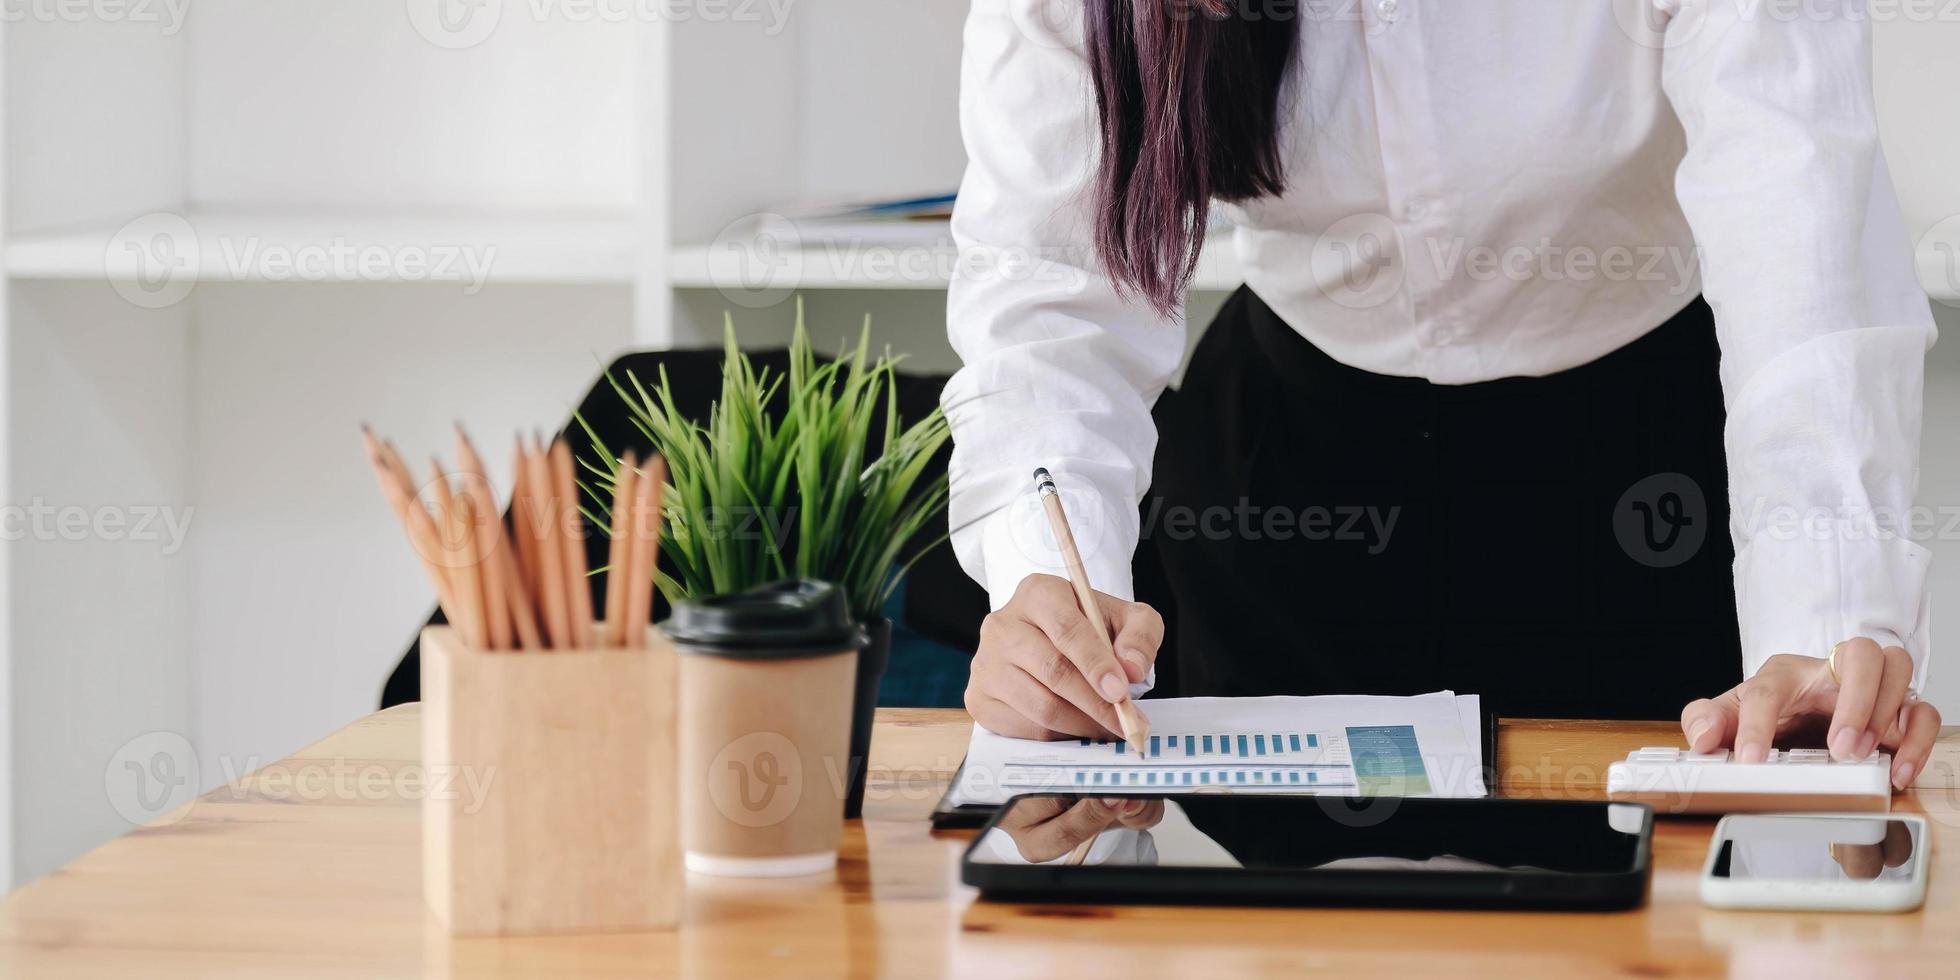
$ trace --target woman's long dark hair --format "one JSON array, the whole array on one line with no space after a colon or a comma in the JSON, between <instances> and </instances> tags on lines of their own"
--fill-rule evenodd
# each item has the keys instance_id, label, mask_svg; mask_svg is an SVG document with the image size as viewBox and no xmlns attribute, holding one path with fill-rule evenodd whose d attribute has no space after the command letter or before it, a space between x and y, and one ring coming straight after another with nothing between
<instances>
[{"instance_id":1,"label":"woman's long dark hair","mask_svg":"<svg viewBox=\"0 0 1960 980\"><path fill-rule=\"evenodd\" d=\"M1098 258L1121 290L1136 293L1161 312L1174 311L1196 266L1212 198L1239 201L1279 193L1283 182L1276 117L1281 79L1301 23L1290 0L1085 0L1085 35L1100 124L1101 146L1095 192L1095 242Z\"/></svg>"}]
</instances>

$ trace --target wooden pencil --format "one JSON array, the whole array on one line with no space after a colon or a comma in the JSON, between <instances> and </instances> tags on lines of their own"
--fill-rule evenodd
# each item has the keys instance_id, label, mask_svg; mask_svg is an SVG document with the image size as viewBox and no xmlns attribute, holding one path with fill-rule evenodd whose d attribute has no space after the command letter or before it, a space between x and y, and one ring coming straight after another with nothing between
<instances>
[{"instance_id":1,"label":"wooden pencil","mask_svg":"<svg viewBox=\"0 0 1960 980\"><path fill-rule=\"evenodd\" d=\"M537 585L538 579L535 535L529 532L530 523L527 488L530 483L520 434L514 442L513 465L513 492L510 510L510 554L506 562L513 616L520 638L527 649L545 649Z\"/></svg>"},{"instance_id":2,"label":"wooden pencil","mask_svg":"<svg viewBox=\"0 0 1960 980\"><path fill-rule=\"evenodd\" d=\"M480 512L476 496L466 491L454 495L455 519L459 544L458 558L461 563L459 596L469 622L470 635L479 650L496 649L489 636L489 602L486 586L482 528L485 518Z\"/></svg>"},{"instance_id":3,"label":"wooden pencil","mask_svg":"<svg viewBox=\"0 0 1960 980\"><path fill-rule=\"evenodd\" d=\"M557 504L551 490L553 483L549 475L549 467L542 448L526 452L527 500L531 514L526 518L535 536L534 542L538 559L537 591L550 649L568 649L572 646L565 585L564 553L558 541L561 524L556 518Z\"/></svg>"},{"instance_id":4,"label":"wooden pencil","mask_svg":"<svg viewBox=\"0 0 1960 980\"><path fill-rule=\"evenodd\" d=\"M509 524L505 520L485 465L461 423L454 427L461 485L453 486L440 458L432 459L429 480L419 488L395 447L362 426L364 447L376 480L418 554L446 617L466 644L474 649L536 651L602 648L643 648L654 599L665 461L655 454L642 464L632 452L621 458L612 489L604 622L595 622L578 493L569 443L536 434L528 444L521 433L515 443Z\"/></svg>"},{"instance_id":5,"label":"wooden pencil","mask_svg":"<svg viewBox=\"0 0 1960 980\"><path fill-rule=\"evenodd\" d=\"M526 452L521 434L517 437L513 453L513 494L511 512L514 548L518 573L525 593L535 601L538 595L538 560L533 515L529 508L530 486Z\"/></svg>"},{"instance_id":6,"label":"wooden pencil","mask_svg":"<svg viewBox=\"0 0 1960 980\"><path fill-rule=\"evenodd\" d=\"M406 507L406 517L410 525L410 536L419 554L435 566L443 584L438 587L438 600L445 610L445 617L451 617L460 607L454 576L446 568L447 540L441 517L423 503L419 489L409 469L392 443L383 441L382 445L391 471Z\"/></svg>"},{"instance_id":7,"label":"wooden pencil","mask_svg":"<svg viewBox=\"0 0 1960 980\"><path fill-rule=\"evenodd\" d=\"M515 563L507 558L504 578L506 594L506 608L510 613L516 633L518 649L543 650L544 646L532 601L516 572Z\"/></svg>"},{"instance_id":8,"label":"wooden pencil","mask_svg":"<svg viewBox=\"0 0 1960 980\"><path fill-rule=\"evenodd\" d=\"M549 454L555 494L559 496L560 545L563 550L567 600L567 615L576 649L590 649L595 646L593 608L581 514L578 507L578 492L569 445L562 438L554 440Z\"/></svg>"},{"instance_id":9,"label":"wooden pencil","mask_svg":"<svg viewBox=\"0 0 1960 980\"><path fill-rule=\"evenodd\" d=\"M518 649L541 650L544 646L538 621L534 594L526 585L521 570L518 543L523 540L519 497L514 492L510 508L511 525L507 528L501 514L494 516L496 539L504 544L493 557L500 566L506 600L505 607L515 630Z\"/></svg>"},{"instance_id":10,"label":"wooden pencil","mask_svg":"<svg viewBox=\"0 0 1960 980\"><path fill-rule=\"evenodd\" d=\"M625 644L629 621L626 609L631 558L630 543L632 539L635 498L636 456L629 450L619 461L615 476L611 515L611 527L606 580L604 646L617 649Z\"/></svg>"},{"instance_id":11,"label":"wooden pencil","mask_svg":"<svg viewBox=\"0 0 1960 980\"><path fill-rule=\"evenodd\" d=\"M1076 545L1057 490L1047 470L1043 468L1034 471L1038 494L1041 499L1079 605L1108 654L1108 660L1117 661L1107 622L1088 579L1086 568ZM1121 736L1132 745L1145 744L1149 731L1148 720L1128 695L1113 704L1122 729Z\"/></svg>"},{"instance_id":12,"label":"wooden pencil","mask_svg":"<svg viewBox=\"0 0 1960 980\"><path fill-rule=\"evenodd\" d=\"M624 646L631 649L644 648L647 625L651 619L655 576L662 525L660 512L666 469L664 458L657 455L649 459L635 480L624 629Z\"/></svg>"},{"instance_id":13,"label":"wooden pencil","mask_svg":"<svg viewBox=\"0 0 1960 980\"><path fill-rule=\"evenodd\" d=\"M415 481L412 474L397 449L391 441L383 440L381 444L390 472L396 476L401 486L407 489L410 497L418 497Z\"/></svg>"},{"instance_id":14,"label":"wooden pencil","mask_svg":"<svg viewBox=\"0 0 1960 980\"><path fill-rule=\"evenodd\" d=\"M493 543L496 549L491 558L500 567L498 577L502 582L505 610L514 628L518 649L543 649L532 593L523 580L518 543L522 540L522 535L507 527L501 513L493 509ZM478 469L483 469L482 462L464 435L464 444ZM512 524L519 522L517 497L514 492L511 505ZM494 506L495 493L486 476L483 485ZM522 466L514 467L514 482L521 477Z\"/></svg>"},{"instance_id":15,"label":"wooden pencil","mask_svg":"<svg viewBox=\"0 0 1960 980\"><path fill-rule=\"evenodd\" d=\"M440 524L445 532L445 565L451 577L461 620L455 624L468 643L475 649L486 649L487 645L480 559L475 550L474 501L467 493L461 496L453 494L439 460L432 460L432 485L438 508L444 517Z\"/></svg>"},{"instance_id":16,"label":"wooden pencil","mask_svg":"<svg viewBox=\"0 0 1960 980\"><path fill-rule=\"evenodd\" d=\"M401 476L406 473L396 453L374 436L365 424L361 427L364 447L384 497L402 525L447 618L454 617L456 603L447 575L437 559L441 545L428 513L413 492L412 480L404 481Z\"/></svg>"},{"instance_id":17,"label":"wooden pencil","mask_svg":"<svg viewBox=\"0 0 1960 980\"><path fill-rule=\"evenodd\" d=\"M465 478L464 492L472 498L474 548L482 581L486 641L490 649L507 650L513 647L513 632L505 565L509 555L502 541L502 523L485 466L470 441L460 422L454 426L459 469Z\"/></svg>"},{"instance_id":18,"label":"wooden pencil","mask_svg":"<svg viewBox=\"0 0 1960 980\"><path fill-rule=\"evenodd\" d=\"M553 643L538 570L539 552L536 506L531 489L530 455L520 432L516 441L513 469L512 531L518 557L519 573L527 598L536 612L543 649L550 649Z\"/></svg>"}]
</instances>

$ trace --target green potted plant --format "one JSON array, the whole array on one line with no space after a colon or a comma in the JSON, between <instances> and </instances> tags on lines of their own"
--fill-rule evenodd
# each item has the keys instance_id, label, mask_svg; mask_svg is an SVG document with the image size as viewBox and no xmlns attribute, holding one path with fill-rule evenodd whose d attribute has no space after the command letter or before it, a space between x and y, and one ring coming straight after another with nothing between
<instances>
[{"instance_id":1,"label":"green potted plant","mask_svg":"<svg viewBox=\"0 0 1960 980\"><path fill-rule=\"evenodd\" d=\"M914 561L947 537L923 533L942 522L949 489L944 471L927 478L926 467L950 437L946 418L936 409L908 425L898 414L895 369L902 357L871 354L868 316L857 343L829 362L818 360L798 303L787 372L758 371L737 345L732 321L727 321L720 395L701 423L678 409L664 370L651 389L629 371L623 380L607 374L636 427L667 460L670 485L662 497L663 526L657 586L669 602L739 592L789 577L820 579L840 585L872 641L860 658L853 718L847 817L861 810L872 714L890 654L891 624L881 611ZM618 457L581 418L598 458L583 461L593 524L606 529Z\"/></svg>"}]
</instances>

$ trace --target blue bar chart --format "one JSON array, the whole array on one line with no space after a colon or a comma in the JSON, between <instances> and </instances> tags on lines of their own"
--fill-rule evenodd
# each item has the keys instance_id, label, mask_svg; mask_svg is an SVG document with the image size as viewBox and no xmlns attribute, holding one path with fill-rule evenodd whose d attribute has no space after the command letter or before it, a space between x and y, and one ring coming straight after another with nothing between
<instances>
[{"instance_id":1,"label":"blue bar chart","mask_svg":"<svg viewBox=\"0 0 1960 980\"><path fill-rule=\"evenodd\" d=\"M1319 770L1294 767L1279 769L1219 769L1182 767L1175 769L1149 769L1075 770L1072 774L1074 787L1085 789L1119 786L1126 789L1175 787L1184 788L1211 786L1223 787L1252 785L1318 787L1322 782Z\"/></svg>"},{"instance_id":2,"label":"blue bar chart","mask_svg":"<svg viewBox=\"0 0 1960 980\"><path fill-rule=\"evenodd\" d=\"M1228 730L1159 732L1133 744L1119 739L1075 739L1047 744L1044 749L1026 752L1019 763L999 771L999 786L1010 791L1055 791L1093 793L1108 791L1353 793L1357 779L1348 751L1348 740L1341 732L1280 731Z\"/></svg>"},{"instance_id":3,"label":"blue bar chart","mask_svg":"<svg viewBox=\"0 0 1960 980\"><path fill-rule=\"evenodd\" d=\"M1158 762L1236 760L1266 758L1278 759L1305 754L1317 754L1321 746L1321 735L1309 732L1219 732L1211 733L1154 734L1143 743L1134 745L1122 740L1079 739L1077 744L1086 749L1104 748L1114 756Z\"/></svg>"},{"instance_id":4,"label":"blue bar chart","mask_svg":"<svg viewBox=\"0 0 1960 980\"><path fill-rule=\"evenodd\" d=\"M1187 765L1169 766L1142 764L1099 766L1009 766L1001 772L1001 787L1016 792L1047 791L1094 793L1109 791L1234 792L1352 792L1356 786L1354 768L1343 759L1322 764L1215 765L1209 766Z\"/></svg>"}]
</instances>

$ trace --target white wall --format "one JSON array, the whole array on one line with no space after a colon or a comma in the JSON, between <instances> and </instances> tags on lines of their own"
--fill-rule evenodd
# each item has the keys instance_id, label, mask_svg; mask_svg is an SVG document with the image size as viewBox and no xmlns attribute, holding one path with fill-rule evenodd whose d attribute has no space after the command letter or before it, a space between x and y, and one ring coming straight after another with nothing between
<instances>
[{"instance_id":1,"label":"white wall","mask_svg":"<svg viewBox=\"0 0 1960 980\"><path fill-rule=\"evenodd\" d=\"M7 501L18 507L44 506L57 513L32 520L25 537L6 545L11 572L14 802L15 872L20 881L50 870L129 827L104 792L105 769L125 742L151 732L190 734L192 552L167 535L137 537L136 519L161 507L190 520L190 536L200 533L201 507L188 486L192 451L188 409L182 397L192 371L185 310L140 311L98 283L14 283L11 292L7 387L12 417ZM68 520L93 521L97 514L121 516L123 531L102 534Z\"/></svg>"},{"instance_id":2,"label":"white wall","mask_svg":"<svg viewBox=\"0 0 1960 980\"><path fill-rule=\"evenodd\" d=\"M9 150L6 228L11 231L67 226L92 221L121 220L175 203L181 196L186 148L180 104L185 60L181 36L164 36L154 24L21 20L10 25L0 67L6 74L5 132ZM21 147L34 147L34 153L12 152Z\"/></svg>"},{"instance_id":3,"label":"white wall","mask_svg":"<svg viewBox=\"0 0 1960 980\"><path fill-rule=\"evenodd\" d=\"M78 281L11 281L0 292L0 401L6 413L4 500L85 509L173 504L195 508L184 550L160 556L155 542L32 540L5 544L5 752L0 887L35 877L129 827L105 783L130 738L157 730L196 746L202 788L235 767L276 758L373 709L382 681L433 602L360 460L355 426L366 417L418 458L449 449L452 418L478 425L493 470L507 467L502 444L518 426L556 426L602 362L629 342L633 302L628 285L493 285L471 296L458 283L199 284L189 297L157 311L134 306L86 269ZM199 0L178 31L151 22L23 16L0 26L5 240L48 229L111 228L146 212L224 209L247 234L276 226L249 214L308 212L329 216L535 213L625 215L638 201L638 43L636 26L531 17L515 2L491 39L461 51L434 45L411 28L403 3Z\"/></svg>"},{"instance_id":4,"label":"white wall","mask_svg":"<svg viewBox=\"0 0 1960 980\"><path fill-rule=\"evenodd\" d=\"M124 741L150 731L189 733L189 558L161 553L159 543L30 535L5 547L7 698L7 807L11 825L1 877L15 882L52 868L127 827L105 796L103 770ZM187 504L187 319L182 311L156 313L129 306L102 284L11 283L6 286L0 399L6 403L4 500L94 512ZM151 23L20 19L6 25L1 53L6 232L123 218L174 203L183 178L182 45Z\"/></svg>"},{"instance_id":5,"label":"white wall","mask_svg":"<svg viewBox=\"0 0 1960 980\"><path fill-rule=\"evenodd\" d=\"M1937 226L1953 235L1945 247L1960 248L1960 176L1960 114L1956 114L1954 92L1960 92L1960 20L1928 23L1892 19L1874 24L1874 90L1883 141L1910 235L1919 240ZM1933 307L1943 336L1928 358L1918 504L1938 517L1934 538L1926 543L1934 552L1931 589L1935 662L1929 672L1926 696L1946 711L1949 721L1960 722L1960 536L1946 526L1960 511L1960 285L1944 273L1925 284L1944 295ZM1929 264L1921 259L1923 278Z\"/></svg>"},{"instance_id":6,"label":"white wall","mask_svg":"<svg viewBox=\"0 0 1960 980\"><path fill-rule=\"evenodd\" d=\"M1960 91L1960 16L1947 21L1928 23L1887 20L1874 24L1874 95L1889 165L1902 200L1910 233L1917 239L1938 223L1960 213L1960 114L1953 94ZM1960 293L1960 282L1940 284ZM1960 304L1960 296L1949 296L1948 300Z\"/></svg>"},{"instance_id":7,"label":"white wall","mask_svg":"<svg viewBox=\"0 0 1960 980\"><path fill-rule=\"evenodd\" d=\"M323 3L311 0L197 0L191 26L189 199L200 206L343 207L364 211L531 210L622 212L632 206L636 191L635 30L598 21L532 20L529 3L503 3L494 34L475 46L451 50L430 43L409 26L403 2Z\"/></svg>"},{"instance_id":8,"label":"white wall","mask_svg":"<svg viewBox=\"0 0 1960 980\"><path fill-rule=\"evenodd\" d=\"M1919 506L1930 509L1938 519L1938 532L1928 544L1934 555L1931 573L1932 631L1935 653L1925 692L1928 700L1941 707L1949 724L1960 724L1960 309L1937 305L1936 314L1943 337L1929 357L1922 442Z\"/></svg>"},{"instance_id":9,"label":"white wall","mask_svg":"<svg viewBox=\"0 0 1960 980\"><path fill-rule=\"evenodd\" d=\"M11 638L13 634L12 555L0 551L0 716L0 751L0 889L11 885L13 878L15 839L13 812L15 774L11 712L14 696ZM6 148L8 130L6 109L9 90L6 53L11 42L9 25L0 20L0 237L4 234L10 207L11 172ZM10 498L12 482L11 438L13 413L6 381L0 381L0 499ZM4 254L0 252L0 379L10 378L12 368L10 315L11 291Z\"/></svg>"},{"instance_id":10,"label":"white wall","mask_svg":"<svg viewBox=\"0 0 1960 980\"><path fill-rule=\"evenodd\" d=\"M956 188L966 162L956 113L962 28L969 6L965 0L824 0L823 16L807 18L802 47L804 83L798 87L797 115L804 150L799 161L807 193L820 198L876 198L911 192L930 193ZM878 45L878 57L852 57L842 53L868 45Z\"/></svg>"}]
</instances>

